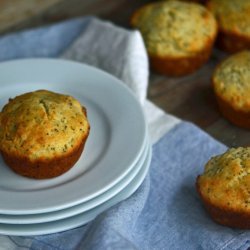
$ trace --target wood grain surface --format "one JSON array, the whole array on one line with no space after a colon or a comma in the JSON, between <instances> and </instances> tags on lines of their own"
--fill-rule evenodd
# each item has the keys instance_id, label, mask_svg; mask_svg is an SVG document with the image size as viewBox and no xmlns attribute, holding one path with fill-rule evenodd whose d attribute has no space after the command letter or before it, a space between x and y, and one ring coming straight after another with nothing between
<instances>
[{"instance_id":1,"label":"wood grain surface","mask_svg":"<svg viewBox=\"0 0 250 250\"><path fill-rule=\"evenodd\" d=\"M243 146L249 145L249 130L239 128L231 124L221 116L211 87L211 76L215 66L227 55L216 49L214 49L212 56L208 63L199 70L193 74L185 77L178 77L172 78L156 74L151 70L148 93L148 98L164 110L182 119L192 122L207 132L212 136L230 147ZM106 20L109 20L118 25L129 28L129 21L130 17L135 10L141 6L151 1L139 0L135 1L129 0L35 0L0 0L0 34L4 34L15 31L53 23L74 17L90 15L94 15Z\"/></svg>"}]
</instances>

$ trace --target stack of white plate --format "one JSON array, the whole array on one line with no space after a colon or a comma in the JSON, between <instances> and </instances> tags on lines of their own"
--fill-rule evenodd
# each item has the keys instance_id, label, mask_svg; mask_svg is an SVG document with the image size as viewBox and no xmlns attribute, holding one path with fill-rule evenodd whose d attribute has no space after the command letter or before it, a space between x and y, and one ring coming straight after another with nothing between
<instances>
[{"instance_id":1,"label":"stack of white plate","mask_svg":"<svg viewBox=\"0 0 250 250\"><path fill-rule=\"evenodd\" d=\"M95 68L78 63L68 61L51 59L27 59L0 63L0 109L11 98L23 93L41 89L45 89L74 96L87 108L91 129L83 154L77 163L70 171L56 178L45 180L34 180L17 175L8 168L0 156L0 233L11 235L37 235L64 231L85 224L93 219L102 212L133 194L144 180L151 161L151 149L145 119L140 105L134 96L122 82L108 74Z\"/></svg>"}]
</instances>

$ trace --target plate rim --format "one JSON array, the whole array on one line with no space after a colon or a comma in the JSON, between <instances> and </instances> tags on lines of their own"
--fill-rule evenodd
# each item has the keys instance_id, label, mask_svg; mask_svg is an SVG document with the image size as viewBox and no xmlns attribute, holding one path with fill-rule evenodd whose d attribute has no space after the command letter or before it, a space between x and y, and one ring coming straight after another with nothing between
<instances>
[{"instance_id":1,"label":"plate rim","mask_svg":"<svg viewBox=\"0 0 250 250\"><path fill-rule=\"evenodd\" d=\"M45 63L49 62L53 64L57 64L60 63L68 65L69 64L73 65L77 65L77 67L85 67L85 69L97 72L102 75L106 75L106 77L114 80L114 82L119 82L119 88L121 87L130 97L134 99L135 103L137 103L138 107L140 106L141 114L144 120L145 128L144 126L145 134L147 133L147 129L145 115L139 102L136 98L132 91L120 80L112 75L102 70L86 64L69 60L49 58L27 58L25 59L21 59L11 60L0 63L0 69L9 65L24 63L24 62L29 63ZM115 181L111 183L104 188L86 198L81 197L76 202L76 200L66 203L62 201L60 205L53 205L49 207L47 205L42 208L41 207L37 208L22 208L22 210L10 208L11 207L7 207L3 208L0 204L0 213L7 214L34 214L44 212L49 212L54 211L72 206L91 199L99 195L107 190L113 186L121 180L129 171L125 171L123 175ZM145 143L145 137L144 140L137 156L139 159L139 152L140 154ZM0 197L3 190L0 189ZM130 166L130 169L134 166ZM1 88L1 83L0 86Z\"/></svg>"},{"instance_id":2,"label":"plate rim","mask_svg":"<svg viewBox=\"0 0 250 250\"><path fill-rule=\"evenodd\" d=\"M145 179L146 175L148 174L152 159L152 148L153 147L149 146L148 157L145 162L144 166L142 167L137 175L134 179L134 183L123 190L124 192L119 193L110 200L91 210L86 212L84 212L74 216L57 221L48 222L35 224L30 224L24 225L26 227L31 227L31 230L23 230L23 226L23 225L16 225L21 228L17 230L14 229L15 225L13 224L8 224L12 229L5 230L1 228L5 224L0 224L0 233L4 235L17 236L35 236L61 232L82 226L90 222L96 218L101 213L115 205L133 195L142 184ZM41 229L41 225L46 227L47 223L47 229ZM53 228L53 224L57 226ZM36 231L36 225L38 229ZM63 226L59 224L63 224Z\"/></svg>"},{"instance_id":3,"label":"plate rim","mask_svg":"<svg viewBox=\"0 0 250 250\"><path fill-rule=\"evenodd\" d=\"M99 196L96 197L90 200L68 208L47 213L33 214L29 214L30 218L26 219L21 216L28 216L23 214L17 215L12 215L0 214L0 223L7 224L34 224L50 222L59 220L74 216L81 213L89 211L97 206L99 206L108 201L128 187L133 181L139 173L141 169L145 163L148 157L149 151L151 146L148 141L145 146L144 151L136 165L133 168L123 179L110 189L105 192ZM11 218L1 218L1 216L6 216ZM38 220L35 218L41 216ZM51 213L50 217L46 217ZM58 212L61 214L58 216ZM34 218L31 217L36 217Z\"/></svg>"}]
</instances>

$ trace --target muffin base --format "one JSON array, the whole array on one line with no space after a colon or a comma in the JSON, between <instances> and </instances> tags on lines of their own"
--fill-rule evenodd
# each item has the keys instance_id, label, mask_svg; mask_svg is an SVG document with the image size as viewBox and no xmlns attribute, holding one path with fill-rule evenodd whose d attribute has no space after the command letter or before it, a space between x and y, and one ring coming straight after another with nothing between
<instances>
[{"instance_id":1,"label":"muffin base","mask_svg":"<svg viewBox=\"0 0 250 250\"><path fill-rule=\"evenodd\" d=\"M156 72L169 76L184 76L192 73L199 69L204 64L207 62L211 54L212 50L212 44L208 46L207 45L205 49L189 57L182 57L178 58L174 57L170 57L166 56L164 57L149 55L151 68Z\"/></svg>"},{"instance_id":2,"label":"muffin base","mask_svg":"<svg viewBox=\"0 0 250 250\"><path fill-rule=\"evenodd\" d=\"M218 96L216 95L217 100L219 108L223 116L233 124L243 128L250 129L250 111L248 112L246 112L239 110L234 109L231 105Z\"/></svg>"},{"instance_id":3,"label":"muffin base","mask_svg":"<svg viewBox=\"0 0 250 250\"><path fill-rule=\"evenodd\" d=\"M242 35L230 33L225 31L220 31L218 35L217 41L216 43L218 47L219 48L224 51L231 53L235 53L241 51L241 50L250 49L250 38Z\"/></svg>"},{"instance_id":4,"label":"muffin base","mask_svg":"<svg viewBox=\"0 0 250 250\"><path fill-rule=\"evenodd\" d=\"M198 182L199 177L197 177L196 188L205 207L205 208L212 219L218 224L234 228L243 229L250 229L250 213L249 213L242 211L235 211L227 207L222 208L218 207L213 204L207 199L202 196Z\"/></svg>"},{"instance_id":5,"label":"muffin base","mask_svg":"<svg viewBox=\"0 0 250 250\"><path fill-rule=\"evenodd\" d=\"M73 167L80 157L83 151L86 140L86 139L74 150L68 154L64 156L55 158L51 160L39 159L35 161L31 161L27 158L22 158L7 154L5 152L1 152L3 158L6 164L15 172L20 175L31 178L36 179L44 179L53 178L61 175L66 172Z\"/></svg>"}]
</instances>

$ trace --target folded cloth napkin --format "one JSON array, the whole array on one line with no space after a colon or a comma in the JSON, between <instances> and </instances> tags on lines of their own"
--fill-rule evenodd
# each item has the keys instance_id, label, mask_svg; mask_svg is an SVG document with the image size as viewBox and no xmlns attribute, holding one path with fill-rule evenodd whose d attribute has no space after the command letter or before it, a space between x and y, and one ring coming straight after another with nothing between
<instances>
[{"instance_id":1,"label":"folded cloth napkin","mask_svg":"<svg viewBox=\"0 0 250 250\"><path fill-rule=\"evenodd\" d=\"M41 236L24 237L0 235L0 249L66 249L178 249L247 249L250 245L250 232L241 230L236 230L215 224L207 215L201 203L195 190L195 180L197 175L203 171L204 164L211 156L225 151L226 147L212 138L193 124L180 120L162 111L146 99L148 80L148 63L145 49L139 31L129 31L92 17L67 21L54 25L4 36L0 38L0 61L18 58L33 57L59 57L84 62L101 68L123 80L134 92L144 109L149 126L150 136L153 143L153 157L149 172L144 182L132 196L116 205L101 214L91 222L78 228L59 233Z\"/></svg>"}]
</instances>

